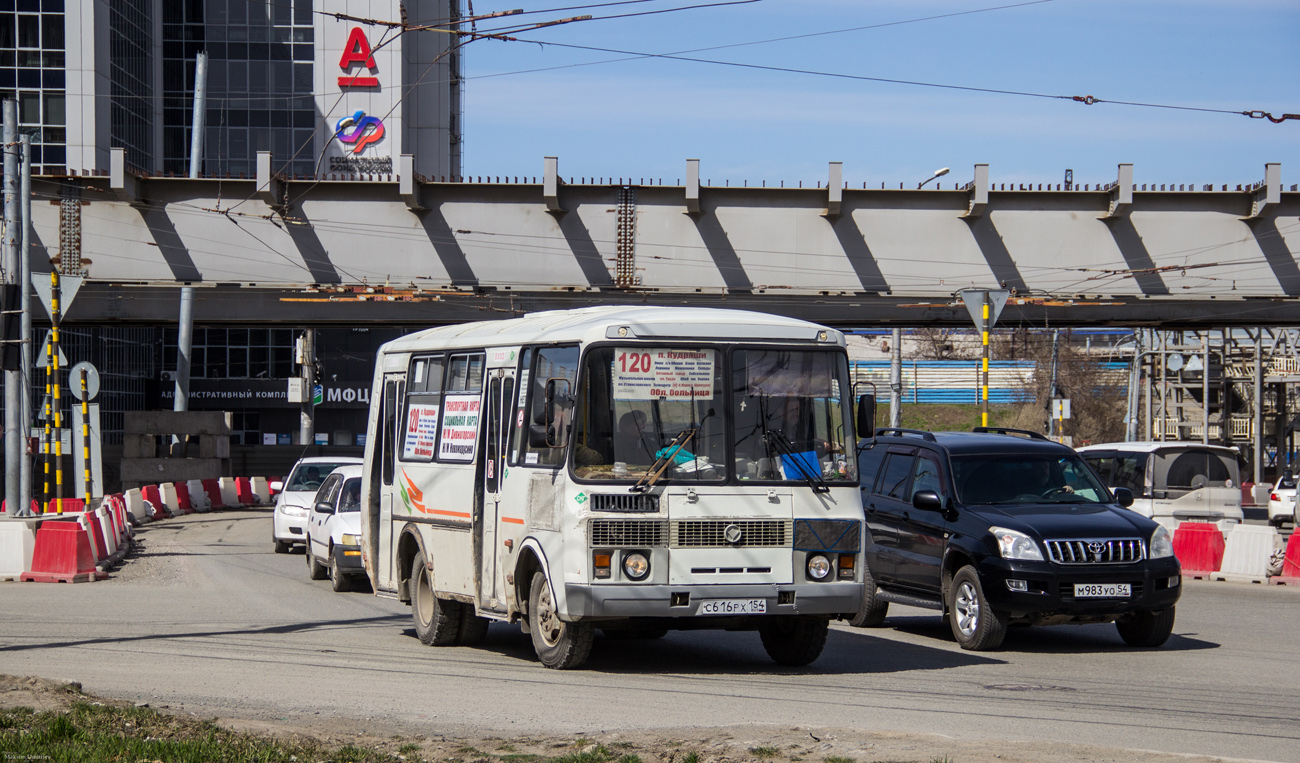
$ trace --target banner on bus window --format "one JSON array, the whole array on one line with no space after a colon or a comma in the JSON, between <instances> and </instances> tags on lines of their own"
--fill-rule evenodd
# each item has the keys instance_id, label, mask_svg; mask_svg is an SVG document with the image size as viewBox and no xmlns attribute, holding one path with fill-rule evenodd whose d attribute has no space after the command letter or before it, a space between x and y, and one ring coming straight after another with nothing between
<instances>
[{"instance_id":1,"label":"banner on bus window","mask_svg":"<svg viewBox=\"0 0 1300 763\"><path fill-rule=\"evenodd\" d=\"M432 460L438 427L439 411L437 406L411 405L408 410L402 456L403 460Z\"/></svg>"},{"instance_id":2,"label":"banner on bus window","mask_svg":"<svg viewBox=\"0 0 1300 763\"><path fill-rule=\"evenodd\" d=\"M480 415L480 394L449 394L444 398L438 456L442 460L470 462L474 458Z\"/></svg>"},{"instance_id":3,"label":"banner on bus window","mask_svg":"<svg viewBox=\"0 0 1300 763\"><path fill-rule=\"evenodd\" d=\"M617 348L615 352L613 368L613 384L614 398L620 400L656 400L660 399L697 400L710 400L713 396L715 361L715 352L708 350L647 349L643 348Z\"/></svg>"}]
</instances>

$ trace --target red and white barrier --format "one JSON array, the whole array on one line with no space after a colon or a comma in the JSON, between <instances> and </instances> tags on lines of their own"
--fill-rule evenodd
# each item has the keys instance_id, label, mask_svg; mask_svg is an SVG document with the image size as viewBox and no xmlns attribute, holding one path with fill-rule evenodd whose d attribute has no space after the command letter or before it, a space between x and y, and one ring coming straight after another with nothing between
<instances>
[{"instance_id":1,"label":"red and white barrier","mask_svg":"<svg viewBox=\"0 0 1300 763\"><path fill-rule=\"evenodd\" d=\"M23 573L31 570L38 521L30 519L0 522L0 580L18 581Z\"/></svg>"},{"instance_id":2,"label":"red and white barrier","mask_svg":"<svg viewBox=\"0 0 1300 763\"><path fill-rule=\"evenodd\" d=\"M181 516L183 513L180 507L174 483L162 483L158 485L159 495L163 505L170 516L173 517Z\"/></svg>"},{"instance_id":3,"label":"red and white barrier","mask_svg":"<svg viewBox=\"0 0 1300 763\"><path fill-rule=\"evenodd\" d=\"M177 503L180 510L183 514L190 514L195 513L189 492L188 484L185 482L176 482L173 487L177 498Z\"/></svg>"},{"instance_id":4,"label":"red and white barrier","mask_svg":"<svg viewBox=\"0 0 1300 763\"><path fill-rule=\"evenodd\" d=\"M1173 538L1174 552L1182 567L1182 574L1194 578L1207 578L1219 570L1222 564L1225 548L1224 537L1217 525L1208 523L1182 522L1175 531Z\"/></svg>"},{"instance_id":5,"label":"red and white barrier","mask_svg":"<svg viewBox=\"0 0 1300 763\"><path fill-rule=\"evenodd\" d=\"M1227 535L1224 554L1219 572L1213 577L1217 580L1262 583L1267 580L1269 560L1276 545L1277 531L1275 527L1238 524Z\"/></svg>"},{"instance_id":6,"label":"red and white barrier","mask_svg":"<svg viewBox=\"0 0 1300 763\"><path fill-rule=\"evenodd\" d=\"M251 488L256 500L257 505L267 506L271 504L271 496L268 479L264 477L251 477Z\"/></svg>"},{"instance_id":7,"label":"red and white barrier","mask_svg":"<svg viewBox=\"0 0 1300 763\"><path fill-rule=\"evenodd\" d=\"M242 505L239 501L235 478L226 477L222 477L219 481L220 492L221 496L221 506L224 508L237 508Z\"/></svg>"},{"instance_id":8,"label":"red and white barrier","mask_svg":"<svg viewBox=\"0 0 1300 763\"><path fill-rule=\"evenodd\" d=\"M186 483L191 507L197 512L204 513L212 508L209 497L202 480L191 480Z\"/></svg>"},{"instance_id":9,"label":"red and white barrier","mask_svg":"<svg viewBox=\"0 0 1300 763\"><path fill-rule=\"evenodd\" d=\"M40 523L36 535L30 571L21 572L20 579L24 581L47 582L88 582L106 578L107 574L97 569L89 535L82 521L49 519Z\"/></svg>"}]
</instances>

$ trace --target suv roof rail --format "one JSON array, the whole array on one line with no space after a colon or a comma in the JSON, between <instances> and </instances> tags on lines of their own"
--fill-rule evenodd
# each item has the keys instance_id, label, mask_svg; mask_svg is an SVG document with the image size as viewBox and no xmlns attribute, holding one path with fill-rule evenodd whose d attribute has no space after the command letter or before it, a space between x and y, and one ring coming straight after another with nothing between
<instances>
[{"instance_id":1,"label":"suv roof rail","mask_svg":"<svg viewBox=\"0 0 1300 763\"><path fill-rule=\"evenodd\" d=\"M893 433L902 436L918 436L926 441L933 442L937 442L932 433L926 431L894 427L883 427L876 429L875 434L877 437Z\"/></svg>"},{"instance_id":2,"label":"suv roof rail","mask_svg":"<svg viewBox=\"0 0 1300 763\"><path fill-rule=\"evenodd\" d=\"M972 432L977 433L991 433L1013 435L1022 435L1032 439L1048 441L1048 438L1041 433L1027 430L1005 427L997 427L979 426L973 428Z\"/></svg>"}]
</instances>

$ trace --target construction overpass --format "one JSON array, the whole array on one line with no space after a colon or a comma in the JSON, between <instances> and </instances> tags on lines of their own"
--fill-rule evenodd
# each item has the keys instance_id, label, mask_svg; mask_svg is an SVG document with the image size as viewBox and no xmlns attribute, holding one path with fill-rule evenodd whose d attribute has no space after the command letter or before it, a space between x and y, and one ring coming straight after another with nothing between
<instances>
[{"instance_id":1,"label":"construction overpass","mask_svg":"<svg viewBox=\"0 0 1300 763\"><path fill-rule=\"evenodd\" d=\"M745 308L796 316L835 326L970 326L968 313L954 293L964 289L1008 289L1012 295L998 326L1159 326L1169 328L1300 325L1300 192L1281 183L1281 165L1267 164L1260 182L1241 185L1137 182L1133 165L1118 164L1115 180L1099 187L989 183L988 165L975 165L972 179L938 188L847 187L838 162L812 187L738 187L710 182L692 159L672 184L641 178L562 178L556 159L546 159L538 177L423 178L415 174L411 157L402 157L393 176L272 177L270 154L262 154L257 178L144 178L127 172L122 151L114 150L111 170L34 180L32 270L46 273L53 261L64 275L84 279L64 318L71 324L169 324L177 321L179 286L195 286L194 321L201 324L370 325L422 326L513 315L528 311L614 303L685 304Z\"/></svg>"}]
</instances>

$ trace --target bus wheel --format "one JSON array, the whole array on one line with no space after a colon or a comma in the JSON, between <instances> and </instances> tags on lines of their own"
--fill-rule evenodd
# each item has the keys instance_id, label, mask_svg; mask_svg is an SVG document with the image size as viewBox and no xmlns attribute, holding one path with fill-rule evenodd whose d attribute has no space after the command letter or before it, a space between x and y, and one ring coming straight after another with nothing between
<instances>
[{"instance_id":1,"label":"bus wheel","mask_svg":"<svg viewBox=\"0 0 1300 763\"><path fill-rule=\"evenodd\" d=\"M528 614L530 634L535 651L542 664L551 669L568 669L577 667L584 663L590 654L594 639L594 627L589 623L565 623L559 617L545 575L539 571L534 573L530 590Z\"/></svg>"},{"instance_id":2,"label":"bus wheel","mask_svg":"<svg viewBox=\"0 0 1300 763\"><path fill-rule=\"evenodd\" d=\"M460 609L460 616L459 631L455 642L460 645L472 646L481 644L486 638L490 621L486 618L474 615L474 605L462 603Z\"/></svg>"},{"instance_id":3,"label":"bus wheel","mask_svg":"<svg viewBox=\"0 0 1300 763\"><path fill-rule=\"evenodd\" d=\"M790 616L776 618L773 622L760 628L759 632L764 647L769 655L777 664L785 666L804 666L814 661L821 654L828 636L829 621L825 619Z\"/></svg>"},{"instance_id":4,"label":"bus wheel","mask_svg":"<svg viewBox=\"0 0 1300 763\"><path fill-rule=\"evenodd\" d=\"M413 562L410 578L410 595L416 635L423 644L431 646L445 646L455 642L459 630L461 605L454 601L439 599L434 595L426 567L423 552L418 552Z\"/></svg>"}]
</instances>

